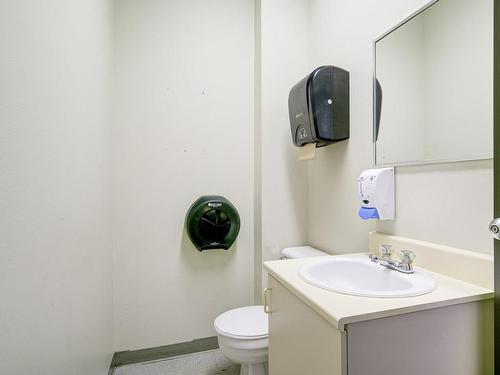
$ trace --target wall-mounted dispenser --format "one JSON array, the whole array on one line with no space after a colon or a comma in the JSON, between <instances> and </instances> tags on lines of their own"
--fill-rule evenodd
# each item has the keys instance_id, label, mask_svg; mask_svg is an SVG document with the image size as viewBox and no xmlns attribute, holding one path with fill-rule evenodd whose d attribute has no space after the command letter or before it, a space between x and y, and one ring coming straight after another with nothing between
<instances>
[{"instance_id":1,"label":"wall-mounted dispenser","mask_svg":"<svg viewBox=\"0 0 500 375\"><path fill-rule=\"evenodd\" d=\"M292 138L295 145L299 147L312 143L320 147L349 138L349 71L333 66L323 66L316 69L293 87L290 92L288 103Z\"/></svg>"},{"instance_id":2,"label":"wall-mounted dispenser","mask_svg":"<svg viewBox=\"0 0 500 375\"><path fill-rule=\"evenodd\" d=\"M193 203L186 214L186 227L188 235L192 242L199 251L214 249L229 249L237 237L240 227L240 220L239 215L236 209L229 200L221 196L202 196Z\"/></svg>"},{"instance_id":3,"label":"wall-mounted dispenser","mask_svg":"<svg viewBox=\"0 0 500 375\"><path fill-rule=\"evenodd\" d=\"M394 168L390 168L370 169L363 172L358 179L358 190L361 203L361 207L359 210L359 216L365 220L369 219L390 220L394 220L395 216L394 178Z\"/></svg>"}]
</instances>

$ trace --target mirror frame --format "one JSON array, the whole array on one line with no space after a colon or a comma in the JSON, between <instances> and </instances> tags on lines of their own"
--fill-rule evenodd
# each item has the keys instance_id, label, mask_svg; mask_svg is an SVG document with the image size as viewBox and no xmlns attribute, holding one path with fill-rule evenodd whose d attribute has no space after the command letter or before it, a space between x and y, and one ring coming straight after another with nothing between
<instances>
[{"instance_id":1,"label":"mirror frame","mask_svg":"<svg viewBox=\"0 0 500 375\"><path fill-rule=\"evenodd\" d=\"M429 8L440 0L431 0L403 19L388 30L374 39L372 44L373 52L372 92L372 117L373 161L373 167L393 167L406 166L429 165L436 164L451 163L493 159L493 150L490 151L490 155L487 157L477 157L457 158L432 159L428 160L397 161L386 163L377 163L376 154L377 156L376 145L376 117L377 119L376 97L376 43L391 33L405 24L424 11ZM493 71L492 73L492 81L493 79ZM493 124L491 124L492 128L493 130Z\"/></svg>"}]
</instances>

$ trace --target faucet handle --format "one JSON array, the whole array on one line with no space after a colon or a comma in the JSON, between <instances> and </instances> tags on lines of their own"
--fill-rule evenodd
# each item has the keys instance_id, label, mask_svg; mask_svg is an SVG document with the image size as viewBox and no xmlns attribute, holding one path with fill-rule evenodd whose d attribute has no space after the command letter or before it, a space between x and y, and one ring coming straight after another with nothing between
<instances>
[{"instance_id":1,"label":"faucet handle","mask_svg":"<svg viewBox=\"0 0 500 375\"><path fill-rule=\"evenodd\" d=\"M412 251L402 249L399 253L400 260L402 264L403 267L408 270L412 270L412 263L415 258L416 258L416 254Z\"/></svg>"},{"instance_id":2,"label":"faucet handle","mask_svg":"<svg viewBox=\"0 0 500 375\"><path fill-rule=\"evenodd\" d=\"M383 260L387 260L391 258L392 252L392 246L390 245L381 245L379 250L380 254L380 256Z\"/></svg>"}]
</instances>

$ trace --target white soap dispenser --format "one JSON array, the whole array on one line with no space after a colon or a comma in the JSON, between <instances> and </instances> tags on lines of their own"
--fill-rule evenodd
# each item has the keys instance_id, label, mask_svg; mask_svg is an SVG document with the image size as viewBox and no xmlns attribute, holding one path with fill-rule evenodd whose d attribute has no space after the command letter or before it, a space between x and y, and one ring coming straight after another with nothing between
<instances>
[{"instance_id":1,"label":"white soap dispenser","mask_svg":"<svg viewBox=\"0 0 500 375\"><path fill-rule=\"evenodd\" d=\"M359 216L365 220L369 219L390 220L394 220L395 216L394 180L394 168L389 168L371 169L363 171L358 180L358 189L361 205L359 212Z\"/></svg>"}]
</instances>

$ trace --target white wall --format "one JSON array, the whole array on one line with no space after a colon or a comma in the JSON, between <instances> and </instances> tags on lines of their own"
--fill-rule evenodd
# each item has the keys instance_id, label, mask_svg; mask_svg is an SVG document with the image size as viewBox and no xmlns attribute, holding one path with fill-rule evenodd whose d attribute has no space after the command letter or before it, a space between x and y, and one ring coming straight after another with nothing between
<instances>
[{"instance_id":1,"label":"white wall","mask_svg":"<svg viewBox=\"0 0 500 375\"><path fill-rule=\"evenodd\" d=\"M0 374L47 374L74 375L106 374L112 354L112 264L110 229L109 178L108 76L109 52L109 3L98 0L66 0L29 1L3 0L0 4L0 131L0 298Z\"/></svg>"},{"instance_id":2,"label":"white wall","mask_svg":"<svg viewBox=\"0 0 500 375\"><path fill-rule=\"evenodd\" d=\"M308 162L298 162L298 150L292 143L288 113L288 94L291 87L308 73L308 39L309 33L308 0L267 0L262 2L261 13L262 56L261 60L262 82L262 118L262 135L260 140L262 156L262 244L263 260L279 259L282 247L295 246L307 243L308 211L307 166Z\"/></svg>"},{"instance_id":3,"label":"white wall","mask_svg":"<svg viewBox=\"0 0 500 375\"><path fill-rule=\"evenodd\" d=\"M254 294L253 235L253 140L254 4L252 0L227 0L207 1L116 0L115 4L114 41L115 53L113 146L114 156L115 340L115 350L152 347L214 335L213 319L227 309L252 303ZM218 250L198 252L184 233L184 217L191 203L200 196L208 194L220 194L231 200L240 212L241 230L236 244L228 251Z\"/></svg>"},{"instance_id":4,"label":"white wall","mask_svg":"<svg viewBox=\"0 0 500 375\"><path fill-rule=\"evenodd\" d=\"M321 149L316 159L309 164L310 227L309 232L309 242L317 247L343 252L367 249L367 231L375 229L389 233L492 254L492 241L487 230L493 207L493 186L492 161L449 164L424 167L398 168L396 175L396 220L392 222L364 222L357 216L358 204L356 188L356 179L361 171L372 166L372 40L427 2L420 0L365 1L361 6L358 2L342 0L310 0L311 33L310 38L310 68L324 64L334 64L349 70L351 75L351 140Z\"/></svg>"},{"instance_id":5,"label":"white wall","mask_svg":"<svg viewBox=\"0 0 500 375\"><path fill-rule=\"evenodd\" d=\"M388 233L489 254L493 254L493 240L488 231L488 225L492 218L493 212L493 164L492 160L398 168L396 174L396 220L392 222L377 222L377 230Z\"/></svg>"}]
</instances>

